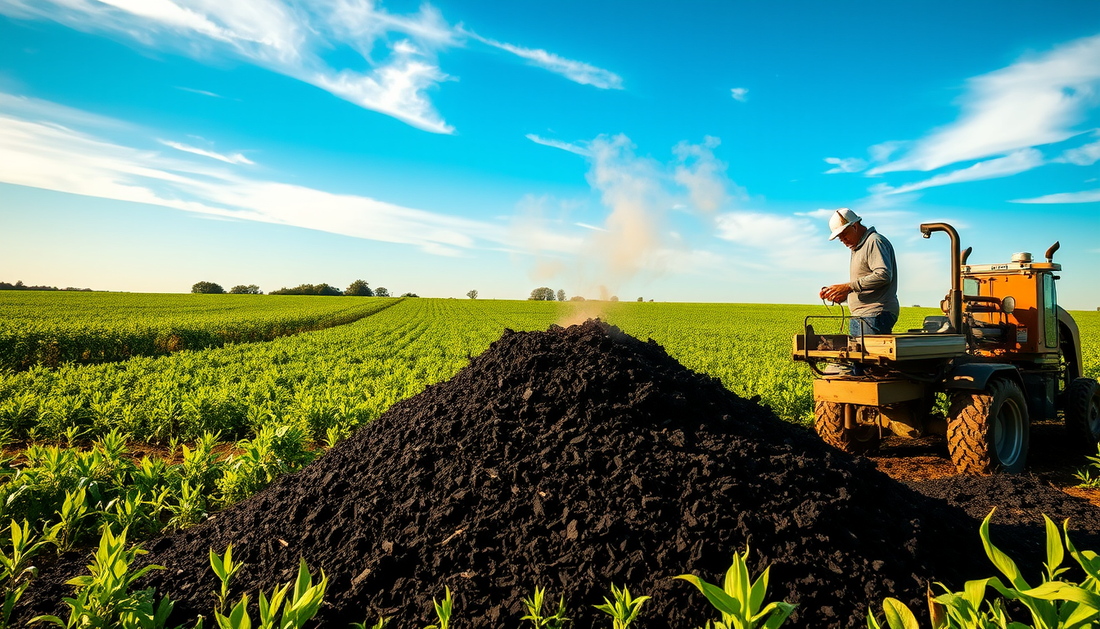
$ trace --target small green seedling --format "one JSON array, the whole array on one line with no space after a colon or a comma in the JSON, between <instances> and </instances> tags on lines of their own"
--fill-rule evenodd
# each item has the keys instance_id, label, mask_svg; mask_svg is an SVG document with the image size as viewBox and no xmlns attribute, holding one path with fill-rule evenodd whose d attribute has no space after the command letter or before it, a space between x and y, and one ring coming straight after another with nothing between
<instances>
[{"instance_id":1,"label":"small green seedling","mask_svg":"<svg viewBox=\"0 0 1100 629\"><path fill-rule=\"evenodd\" d=\"M561 629L569 619L565 615L564 595L560 598L557 612L551 616L542 616L546 589L536 586L533 597L522 599L527 611L527 615L520 619L530 621L535 629Z\"/></svg>"},{"instance_id":2,"label":"small green seedling","mask_svg":"<svg viewBox=\"0 0 1100 629\"><path fill-rule=\"evenodd\" d=\"M434 608L439 621L438 625L434 624L426 626L425 629L449 629L449 624L452 613L453 603L453 596L448 587L445 587L445 596L442 602L438 601L433 597Z\"/></svg>"},{"instance_id":3,"label":"small green seedling","mask_svg":"<svg viewBox=\"0 0 1100 629\"><path fill-rule=\"evenodd\" d=\"M625 586L619 590L613 583L611 586L614 602L605 597L605 603L594 607L612 617L613 621L612 629L627 629L638 616L642 606L651 597L643 596L634 599Z\"/></svg>"},{"instance_id":4,"label":"small green seedling","mask_svg":"<svg viewBox=\"0 0 1100 629\"><path fill-rule=\"evenodd\" d=\"M682 575L675 577L693 584L721 614L722 620L714 622L715 629L775 629L783 624L797 606L784 602L774 602L764 605L764 601L769 580L770 566L759 576L755 582L751 582L746 560L750 551L747 547L743 554L734 554L733 562L726 574L723 587L711 584L694 575Z\"/></svg>"},{"instance_id":5,"label":"small green seedling","mask_svg":"<svg viewBox=\"0 0 1100 629\"><path fill-rule=\"evenodd\" d=\"M219 614L223 612L228 598L231 583L232 579L244 564L234 562L232 558L232 543L227 546L224 557L219 556L211 548L210 553L210 562L213 570L217 576L220 582L220 590L214 593L217 599L216 610Z\"/></svg>"}]
</instances>

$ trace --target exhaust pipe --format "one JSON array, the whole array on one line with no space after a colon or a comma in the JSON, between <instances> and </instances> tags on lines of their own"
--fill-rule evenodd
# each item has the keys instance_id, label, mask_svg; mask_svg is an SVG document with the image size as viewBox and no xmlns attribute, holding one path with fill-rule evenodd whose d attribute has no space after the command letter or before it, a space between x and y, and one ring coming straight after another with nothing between
<instances>
[{"instance_id":1,"label":"exhaust pipe","mask_svg":"<svg viewBox=\"0 0 1100 629\"><path fill-rule=\"evenodd\" d=\"M1060 248L1060 242L1056 241L1045 253L1046 263L1053 263L1053 256L1056 251Z\"/></svg>"},{"instance_id":2,"label":"exhaust pipe","mask_svg":"<svg viewBox=\"0 0 1100 629\"><path fill-rule=\"evenodd\" d=\"M949 309L948 316L955 333L962 333L962 292L961 269L961 259L959 235L953 227L945 223L921 223L920 230L924 238L930 238L933 232L945 232L949 235L951 242L951 290L949 294Z\"/></svg>"}]
</instances>

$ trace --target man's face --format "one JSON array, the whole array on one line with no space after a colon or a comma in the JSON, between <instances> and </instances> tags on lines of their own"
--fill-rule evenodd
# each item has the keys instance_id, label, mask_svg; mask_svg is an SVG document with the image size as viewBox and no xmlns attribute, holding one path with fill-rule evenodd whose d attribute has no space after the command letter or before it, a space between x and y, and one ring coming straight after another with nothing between
<instances>
[{"instance_id":1,"label":"man's face","mask_svg":"<svg viewBox=\"0 0 1100 629\"><path fill-rule=\"evenodd\" d=\"M858 243L863 233L864 229L860 223L853 223L837 236L840 241L850 249L855 247Z\"/></svg>"}]
</instances>

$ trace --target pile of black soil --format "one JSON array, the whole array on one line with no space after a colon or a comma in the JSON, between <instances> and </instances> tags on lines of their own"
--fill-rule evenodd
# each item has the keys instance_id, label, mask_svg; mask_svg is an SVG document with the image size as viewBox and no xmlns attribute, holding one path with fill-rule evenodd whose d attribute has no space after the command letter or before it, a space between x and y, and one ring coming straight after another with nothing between
<instances>
[{"instance_id":1,"label":"pile of black soil","mask_svg":"<svg viewBox=\"0 0 1100 629\"><path fill-rule=\"evenodd\" d=\"M993 573L978 541L977 522L958 508L924 496L876 471L871 463L827 448L810 432L785 424L760 405L733 395L717 381L684 368L654 342L642 342L592 320L584 325L538 333L507 333L455 377L397 405L301 472L278 479L270 488L201 525L149 543L147 560L168 567L147 581L177 601L175 621L210 613L215 583L207 553L234 544L234 555L247 564L234 581L235 596L292 579L301 556L328 575L331 588L318 618L329 628L386 614L402 627L431 621L432 598L449 586L456 596L455 627L519 626L521 600L537 585L547 587L554 600L563 592L578 628L607 623L594 608L614 583L653 597L640 617L642 627L693 627L716 615L690 585L670 578L689 571L719 582L734 552L751 545L750 566L755 572L772 565L770 598L799 604L792 627L848 627L861 625L868 605L892 595L922 610L926 584L934 580L955 585ZM39 612L51 609L39 595L30 606Z\"/></svg>"}]
</instances>

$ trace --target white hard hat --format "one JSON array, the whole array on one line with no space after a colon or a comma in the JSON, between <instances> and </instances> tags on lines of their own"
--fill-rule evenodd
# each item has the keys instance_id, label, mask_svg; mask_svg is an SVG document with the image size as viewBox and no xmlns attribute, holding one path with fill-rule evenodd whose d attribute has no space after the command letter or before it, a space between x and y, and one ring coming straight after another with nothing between
<instances>
[{"instance_id":1,"label":"white hard hat","mask_svg":"<svg viewBox=\"0 0 1100 629\"><path fill-rule=\"evenodd\" d=\"M839 234L852 225L852 224L859 223L862 219L848 208L839 208L831 214L829 222L831 233L829 240L833 240L837 238Z\"/></svg>"}]
</instances>

